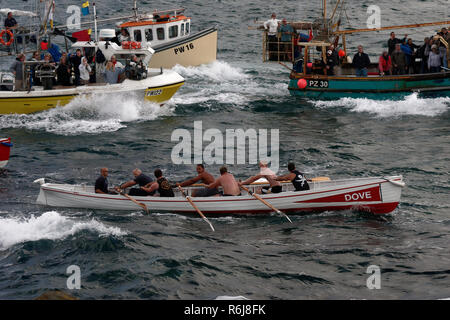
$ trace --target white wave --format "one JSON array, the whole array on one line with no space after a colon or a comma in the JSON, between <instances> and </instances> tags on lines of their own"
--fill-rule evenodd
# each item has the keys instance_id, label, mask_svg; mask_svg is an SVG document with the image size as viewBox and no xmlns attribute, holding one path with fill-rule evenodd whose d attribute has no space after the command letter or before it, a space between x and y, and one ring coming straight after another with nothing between
<instances>
[{"instance_id":1,"label":"white wave","mask_svg":"<svg viewBox=\"0 0 450 320\"><path fill-rule=\"evenodd\" d=\"M62 239L75 234L83 230L89 230L97 232L101 236L122 236L128 234L117 227L109 227L93 219L89 221L78 221L61 215L55 211L49 211L37 217L33 215L26 219L22 218L0 218L0 250L4 250L16 244L28 241L37 241L43 239L55 240Z\"/></svg>"},{"instance_id":2,"label":"white wave","mask_svg":"<svg viewBox=\"0 0 450 320\"><path fill-rule=\"evenodd\" d=\"M192 78L206 78L213 81L218 82L235 81L248 79L249 77L243 70L237 67L232 67L231 65L223 61L217 60L211 63L195 67L185 67L177 65L171 69L189 79Z\"/></svg>"},{"instance_id":3,"label":"white wave","mask_svg":"<svg viewBox=\"0 0 450 320\"><path fill-rule=\"evenodd\" d=\"M161 116L168 115L172 112L171 108L163 107L128 94L119 94L109 95L104 94L92 96L78 96L65 106L51 109L42 112L31 114L23 114L5 115L0 118L0 129L7 128L23 128L31 130L42 130L61 135L76 135L86 133L90 134L94 133L113 132L126 127L126 122L143 121L153 120Z\"/></svg>"},{"instance_id":4,"label":"white wave","mask_svg":"<svg viewBox=\"0 0 450 320\"><path fill-rule=\"evenodd\" d=\"M268 79L263 76L259 77L252 77L246 74L244 70L236 66L231 66L228 62L216 61L212 63L195 67L185 67L178 65L172 69L187 79L187 83L179 93L171 100L170 105L174 106L178 105L205 104L216 103L243 106L247 106L253 101L264 99L270 99L288 96L287 82L281 81L274 84L272 79Z\"/></svg>"},{"instance_id":5,"label":"white wave","mask_svg":"<svg viewBox=\"0 0 450 320\"><path fill-rule=\"evenodd\" d=\"M361 113L371 113L383 118L388 117L396 117L406 115L416 115L434 117L446 112L450 106L450 98L446 97L438 98L419 98L416 92L408 96L403 100L396 101L394 100L374 100L363 98L353 99L355 98L344 98L334 101L318 101L312 102L317 108L329 108L344 107L349 109L354 112Z\"/></svg>"}]
</instances>

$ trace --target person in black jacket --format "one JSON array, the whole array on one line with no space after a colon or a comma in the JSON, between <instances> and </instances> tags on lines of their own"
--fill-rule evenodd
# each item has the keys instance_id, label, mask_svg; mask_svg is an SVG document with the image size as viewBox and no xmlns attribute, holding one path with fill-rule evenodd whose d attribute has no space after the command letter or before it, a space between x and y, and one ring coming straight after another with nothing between
<instances>
[{"instance_id":1,"label":"person in black jacket","mask_svg":"<svg viewBox=\"0 0 450 320\"><path fill-rule=\"evenodd\" d=\"M358 47L358 53L354 56L353 61L353 66L355 67L356 71L356 76L359 77L367 77L368 73L368 68L370 64L370 60L369 56L365 53L363 52L363 48L360 44Z\"/></svg>"},{"instance_id":2,"label":"person in black jacket","mask_svg":"<svg viewBox=\"0 0 450 320\"><path fill-rule=\"evenodd\" d=\"M70 86L71 84L71 65L67 63L67 57L63 56L60 61L59 65L56 70L57 76L57 81L58 85L66 86Z\"/></svg>"},{"instance_id":3,"label":"person in black jacket","mask_svg":"<svg viewBox=\"0 0 450 320\"><path fill-rule=\"evenodd\" d=\"M394 32L391 32L390 37L387 44L388 44L388 49L389 55L393 55L392 54L395 50L396 44L401 43L406 40L408 35L406 33L403 40L396 38L396 36Z\"/></svg>"}]
</instances>

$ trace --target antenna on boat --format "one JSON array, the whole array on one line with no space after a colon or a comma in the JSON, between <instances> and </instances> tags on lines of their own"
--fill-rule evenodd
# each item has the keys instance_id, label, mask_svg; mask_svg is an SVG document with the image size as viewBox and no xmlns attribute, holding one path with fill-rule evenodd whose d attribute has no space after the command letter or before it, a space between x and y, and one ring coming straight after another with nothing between
<instances>
[{"instance_id":1,"label":"antenna on boat","mask_svg":"<svg viewBox=\"0 0 450 320\"><path fill-rule=\"evenodd\" d=\"M137 0L134 0L134 6L133 8L135 21L139 20L138 19L137 10L138 10L137 5Z\"/></svg>"},{"instance_id":2,"label":"antenna on boat","mask_svg":"<svg viewBox=\"0 0 450 320\"><path fill-rule=\"evenodd\" d=\"M94 1L93 5L94 11L94 28L95 36L95 40L96 44L98 41L97 26L97 22L96 5Z\"/></svg>"}]
</instances>

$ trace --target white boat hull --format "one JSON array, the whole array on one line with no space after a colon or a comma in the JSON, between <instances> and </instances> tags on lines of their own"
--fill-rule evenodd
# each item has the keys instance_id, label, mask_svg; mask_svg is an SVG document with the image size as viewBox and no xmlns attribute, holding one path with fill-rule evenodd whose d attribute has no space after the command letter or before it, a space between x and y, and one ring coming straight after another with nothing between
<instances>
[{"instance_id":1,"label":"white boat hull","mask_svg":"<svg viewBox=\"0 0 450 320\"><path fill-rule=\"evenodd\" d=\"M384 178L365 178L318 182L311 183L311 190L298 192L292 192L292 184L284 184L282 193L276 194L262 195L261 197L275 207L285 212L315 212L349 210L365 211L377 214L386 214L395 210L399 203L401 195L401 190L404 185L402 176ZM115 210L141 210L139 206L123 196L115 195L95 194L93 187L89 187L77 185L66 185L42 183L37 201L38 204L57 207ZM191 198L203 213L212 216L219 214L266 214L272 211L260 201L247 194L242 196L230 197ZM152 197L133 197L138 201L145 204L151 212L166 212L192 214L197 213L186 199L176 192L176 197L172 198ZM254 190L257 186L251 186ZM190 188L185 189L190 192Z\"/></svg>"},{"instance_id":2,"label":"white boat hull","mask_svg":"<svg viewBox=\"0 0 450 320\"><path fill-rule=\"evenodd\" d=\"M180 65L186 67L193 66L197 66L210 63L216 61L217 51L217 37L218 32L216 28L210 28L176 41L153 47L155 51L150 62L150 67L157 68L161 67L166 68L171 68L176 65Z\"/></svg>"}]
</instances>

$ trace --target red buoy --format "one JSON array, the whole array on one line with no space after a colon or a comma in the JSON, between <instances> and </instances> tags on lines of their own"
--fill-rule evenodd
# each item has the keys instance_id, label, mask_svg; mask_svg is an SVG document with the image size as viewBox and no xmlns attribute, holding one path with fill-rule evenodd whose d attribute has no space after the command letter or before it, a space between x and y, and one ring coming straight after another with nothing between
<instances>
[{"instance_id":1,"label":"red buoy","mask_svg":"<svg viewBox=\"0 0 450 320\"><path fill-rule=\"evenodd\" d=\"M341 58L346 56L346 55L345 51L341 49L341 51L340 49L338 53L339 57L341 57Z\"/></svg>"},{"instance_id":2,"label":"red buoy","mask_svg":"<svg viewBox=\"0 0 450 320\"><path fill-rule=\"evenodd\" d=\"M306 88L307 84L307 81L304 79L299 79L297 83L298 87L301 89L302 89Z\"/></svg>"}]
</instances>

